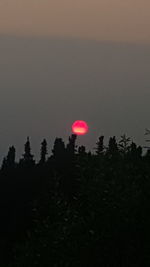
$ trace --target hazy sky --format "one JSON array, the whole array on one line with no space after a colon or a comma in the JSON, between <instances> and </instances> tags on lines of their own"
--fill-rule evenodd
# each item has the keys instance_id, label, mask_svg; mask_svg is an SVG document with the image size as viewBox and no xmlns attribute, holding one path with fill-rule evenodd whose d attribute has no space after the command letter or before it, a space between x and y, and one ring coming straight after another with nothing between
<instances>
[{"instance_id":1,"label":"hazy sky","mask_svg":"<svg viewBox=\"0 0 150 267\"><path fill-rule=\"evenodd\" d=\"M125 133L134 138L140 144L144 145L144 131L146 127L150 128L150 21L150 0L144 0L35 0L0 0L0 124L0 157L6 153L9 145L15 145L21 155L23 151L23 145L27 136L31 136L33 148L37 156L41 140L46 137L52 147L55 137L63 137L66 141L71 132L71 125L76 119L86 120L90 128L89 134L79 138L78 142L86 145L89 149L93 148L98 137L103 133L107 138L114 135L119 136Z\"/></svg>"},{"instance_id":2,"label":"hazy sky","mask_svg":"<svg viewBox=\"0 0 150 267\"><path fill-rule=\"evenodd\" d=\"M150 0L0 0L0 33L6 34L28 35L65 36L73 37L92 38L98 40L123 41L130 42L150 42Z\"/></svg>"},{"instance_id":3,"label":"hazy sky","mask_svg":"<svg viewBox=\"0 0 150 267\"><path fill-rule=\"evenodd\" d=\"M125 133L139 143L144 145L144 133L146 127L150 128L150 45L137 45L114 43L110 43L74 39L30 38L18 38L6 37L0 37L0 75L1 73L0 85L0 155L6 153L9 145L14 144L21 154L23 151L23 145L28 134L31 138L33 150L38 154L41 140L45 137L48 141L51 148L55 137L61 137L66 141L71 133L71 126L74 120L81 119L88 121L90 129L89 133L85 136L78 139L78 143L84 144L90 149L94 147L99 135L104 134L106 138L115 135L119 138L121 134Z\"/></svg>"}]
</instances>

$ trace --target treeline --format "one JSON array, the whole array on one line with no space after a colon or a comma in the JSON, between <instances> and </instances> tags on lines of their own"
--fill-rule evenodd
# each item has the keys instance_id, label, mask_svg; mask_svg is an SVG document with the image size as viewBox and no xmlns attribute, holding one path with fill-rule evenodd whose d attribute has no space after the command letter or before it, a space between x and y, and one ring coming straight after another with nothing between
<instances>
[{"instance_id":1,"label":"treeline","mask_svg":"<svg viewBox=\"0 0 150 267\"><path fill-rule=\"evenodd\" d=\"M95 146L95 153L87 152L84 146L76 147L77 135L70 135L67 145L61 138L56 138L54 144L51 156L48 155L47 141L44 139L41 144L40 159L37 163L31 150L31 145L28 137L24 147L24 153L17 163L15 157L16 152L14 146L10 147L7 155L3 161L0 172L0 253L0 266L17 267L30 267L34 266L45 267L49 266L56 267L96 266L111 267L150 266L150 249L150 149L144 154L141 147L137 145L123 134L118 143L115 137L110 137L108 145L104 146L104 136L100 136Z\"/></svg>"}]
</instances>

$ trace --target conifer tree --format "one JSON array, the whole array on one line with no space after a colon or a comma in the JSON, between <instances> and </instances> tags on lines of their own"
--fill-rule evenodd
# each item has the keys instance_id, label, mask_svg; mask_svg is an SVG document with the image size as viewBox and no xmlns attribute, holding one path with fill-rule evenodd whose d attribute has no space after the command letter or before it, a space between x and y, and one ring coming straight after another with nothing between
<instances>
[{"instance_id":1,"label":"conifer tree","mask_svg":"<svg viewBox=\"0 0 150 267\"><path fill-rule=\"evenodd\" d=\"M81 156L85 156L86 154L86 150L85 146L79 146L78 150L78 154Z\"/></svg>"},{"instance_id":2,"label":"conifer tree","mask_svg":"<svg viewBox=\"0 0 150 267\"><path fill-rule=\"evenodd\" d=\"M97 145L96 150L96 154L98 155L102 155L104 151L104 136L100 136L98 142L95 144Z\"/></svg>"},{"instance_id":3,"label":"conifer tree","mask_svg":"<svg viewBox=\"0 0 150 267\"><path fill-rule=\"evenodd\" d=\"M24 150L23 159L22 158L21 163L23 163L27 165L32 165L36 162L32 159L35 157L31 154L31 149L30 140L28 136L27 139L27 140L24 146Z\"/></svg>"},{"instance_id":4,"label":"conifer tree","mask_svg":"<svg viewBox=\"0 0 150 267\"><path fill-rule=\"evenodd\" d=\"M7 156L3 159L2 168L3 169L9 168L13 168L15 165L15 157L16 151L14 146L11 146L9 149Z\"/></svg>"},{"instance_id":5,"label":"conifer tree","mask_svg":"<svg viewBox=\"0 0 150 267\"><path fill-rule=\"evenodd\" d=\"M15 157L16 151L14 146L12 146L11 148L10 146L7 157L7 162L10 167L15 165Z\"/></svg>"},{"instance_id":6,"label":"conifer tree","mask_svg":"<svg viewBox=\"0 0 150 267\"><path fill-rule=\"evenodd\" d=\"M65 145L62 139L63 138L56 138L54 144L54 146L52 150L53 156L55 160L59 160L63 158L61 157L64 157L65 151Z\"/></svg>"},{"instance_id":7,"label":"conifer tree","mask_svg":"<svg viewBox=\"0 0 150 267\"><path fill-rule=\"evenodd\" d=\"M114 158L112 157L116 158L116 155L117 157L119 152L118 145L116 139L116 137L114 136L112 137L110 137L108 146L107 153L106 153L109 158Z\"/></svg>"},{"instance_id":8,"label":"conifer tree","mask_svg":"<svg viewBox=\"0 0 150 267\"><path fill-rule=\"evenodd\" d=\"M129 145L131 140L128 136L127 138L125 134L121 136L121 140L119 142L119 147L121 151L124 155L128 152L129 148Z\"/></svg>"},{"instance_id":9,"label":"conifer tree","mask_svg":"<svg viewBox=\"0 0 150 267\"><path fill-rule=\"evenodd\" d=\"M130 160L134 161L141 158L142 154L142 147L141 146L137 146L134 142L132 142L129 148L128 156Z\"/></svg>"},{"instance_id":10,"label":"conifer tree","mask_svg":"<svg viewBox=\"0 0 150 267\"><path fill-rule=\"evenodd\" d=\"M76 150L76 146L75 141L76 143L77 135L76 134L72 134L69 138L69 143L67 145L66 152L67 150L67 155L71 158L73 158L75 154Z\"/></svg>"},{"instance_id":11,"label":"conifer tree","mask_svg":"<svg viewBox=\"0 0 150 267\"><path fill-rule=\"evenodd\" d=\"M48 154L47 149L47 143L46 139L44 139L41 144L41 154L40 163L45 163L46 161L46 155Z\"/></svg>"}]
</instances>

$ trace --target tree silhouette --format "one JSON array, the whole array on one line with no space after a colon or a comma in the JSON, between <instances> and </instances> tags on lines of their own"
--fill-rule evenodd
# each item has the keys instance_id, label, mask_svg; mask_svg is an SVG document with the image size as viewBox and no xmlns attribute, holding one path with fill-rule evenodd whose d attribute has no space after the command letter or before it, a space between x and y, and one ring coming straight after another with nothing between
<instances>
[{"instance_id":1,"label":"tree silhouette","mask_svg":"<svg viewBox=\"0 0 150 267\"><path fill-rule=\"evenodd\" d=\"M35 163L36 162L32 159L35 157L31 154L31 149L30 140L28 136L27 139L27 140L24 146L24 152L23 157L20 161L20 163L27 167L27 166L29 167L34 165Z\"/></svg>"},{"instance_id":2,"label":"tree silhouette","mask_svg":"<svg viewBox=\"0 0 150 267\"><path fill-rule=\"evenodd\" d=\"M118 145L116 139L116 137L114 136L112 137L110 137L108 146L107 151L107 156L110 158L114 158L114 160L117 155L118 157L119 148L118 150Z\"/></svg>"},{"instance_id":3,"label":"tree silhouette","mask_svg":"<svg viewBox=\"0 0 150 267\"><path fill-rule=\"evenodd\" d=\"M60 162L63 158L65 154L65 145L62 139L63 138L56 138L54 144L54 146L52 150L53 156L56 161Z\"/></svg>"},{"instance_id":4,"label":"tree silhouette","mask_svg":"<svg viewBox=\"0 0 150 267\"><path fill-rule=\"evenodd\" d=\"M97 143L96 153L87 152L84 146L76 147L76 135L71 135L67 144L60 138L55 139L52 154L47 161L47 143L45 139L41 143L40 161L36 163L32 154L29 136L25 144L23 156L18 164L15 159L15 149L12 145L4 159L0 173L0 210L1 214L0 227L0 266L17 267L69 266L74 267L108 266L123 267L132 266L141 267L144 261L144 266L150 266L149 248L150 232L150 189L150 156L142 153L142 148L125 136L121 135L121 140L117 143L115 136L110 137L108 145L104 150L104 136L100 136Z\"/></svg>"},{"instance_id":5,"label":"tree silhouette","mask_svg":"<svg viewBox=\"0 0 150 267\"><path fill-rule=\"evenodd\" d=\"M129 148L128 157L132 162L134 162L138 160L139 159L141 159L142 155L142 147L141 146L137 146L134 142L132 142Z\"/></svg>"},{"instance_id":6,"label":"tree silhouette","mask_svg":"<svg viewBox=\"0 0 150 267\"><path fill-rule=\"evenodd\" d=\"M86 150L85 146L79 146L78 150L78 154L82 157L84 157L86 154Z\"/></svg>"},{"instance_id":7,"label":"tree silhouette","mask_svg":"<svg viewBox=\"0 0 150 267\"><path fill-rule=\"evenodd\" d=\"M47 149L47 143L46 139L44 139L41 144L41 154L40 152L41 156L40 159L40 163L44 164L46 161L46 155L48 154Z\"/></svg>"},{"instance_id":8,"label":"tree silhouette","mask_svg":"<svg viewBox=\"0 0 150 267\"><path fill-rule=\"evenodd\" d=\"M51 167L55 169L55 171L61 172L61 173L65 171L66 165L66 151L64 141L63 142L62 138L56 138L54 142L54 145L52 151L52 156L48 159L49 163L54 167Z\"/></svg>"},{"instance_id":9,"label":"tree silhouette","mask_svg":"<svg viewBox=\"0 0 150 267\"><path fill-rule=\"evenodd\" d=\"M125 133L124 135L121 136L121 140L119 142L119 147L121 151L123 154L124 156L129 150L129 146L131 139L132 138L126 137Z\"/></svg>"},{"instance_id":10,"label":"tree silhouette","mask_svg":"<svg viewBox=\"0 0 150 267\"><path fill-rule=\"evenodd\" d=\"M16 151L14 146L11 146L9 149L7 156L3 159L2 168L2 170L10 168L14 168L15 166L15 157Z\"/></svg>"},{"instance_id":11,"label":"tree silhouette","mask_svg":"<svg viewBox=\"0 0 150 267\"><path fill-rule=\"evenodd\" d=\"M75 141L76 143L77 135L76 134L72 134L69 138L69 141L66 148L67 154L69 159L72 160L74 157L76 150L76 146Z\"/></svg>"},{"instance_id":12,"label":"tree silhouette","mask_svg":"<svg viewBox=\"0 0 150 267\"><path fill-rule=\"evenodd\" d=\"M98 142L95 144L97 145L96 150L96 154L98 155L102 155L104 152L104 136L100 136Z\"/></svg>"}]
</instances>

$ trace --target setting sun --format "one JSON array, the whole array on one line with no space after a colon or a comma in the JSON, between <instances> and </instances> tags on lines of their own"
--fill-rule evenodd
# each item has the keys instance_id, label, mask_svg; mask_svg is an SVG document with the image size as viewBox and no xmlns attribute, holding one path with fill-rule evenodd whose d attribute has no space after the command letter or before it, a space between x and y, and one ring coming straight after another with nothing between
<instances>
[{"instance_id":1,"label":"setting sun","mask_svg":"<svg viewBox=\"0 0 150 267\"><path fill-rule=\"evenodd\" d=\"M72 130L74 134L81 135L83 135L87 133L88 131L88 126L86 122L81 120L78 120L74 122L72 126Z\"/></svg>"}]
</instances>

